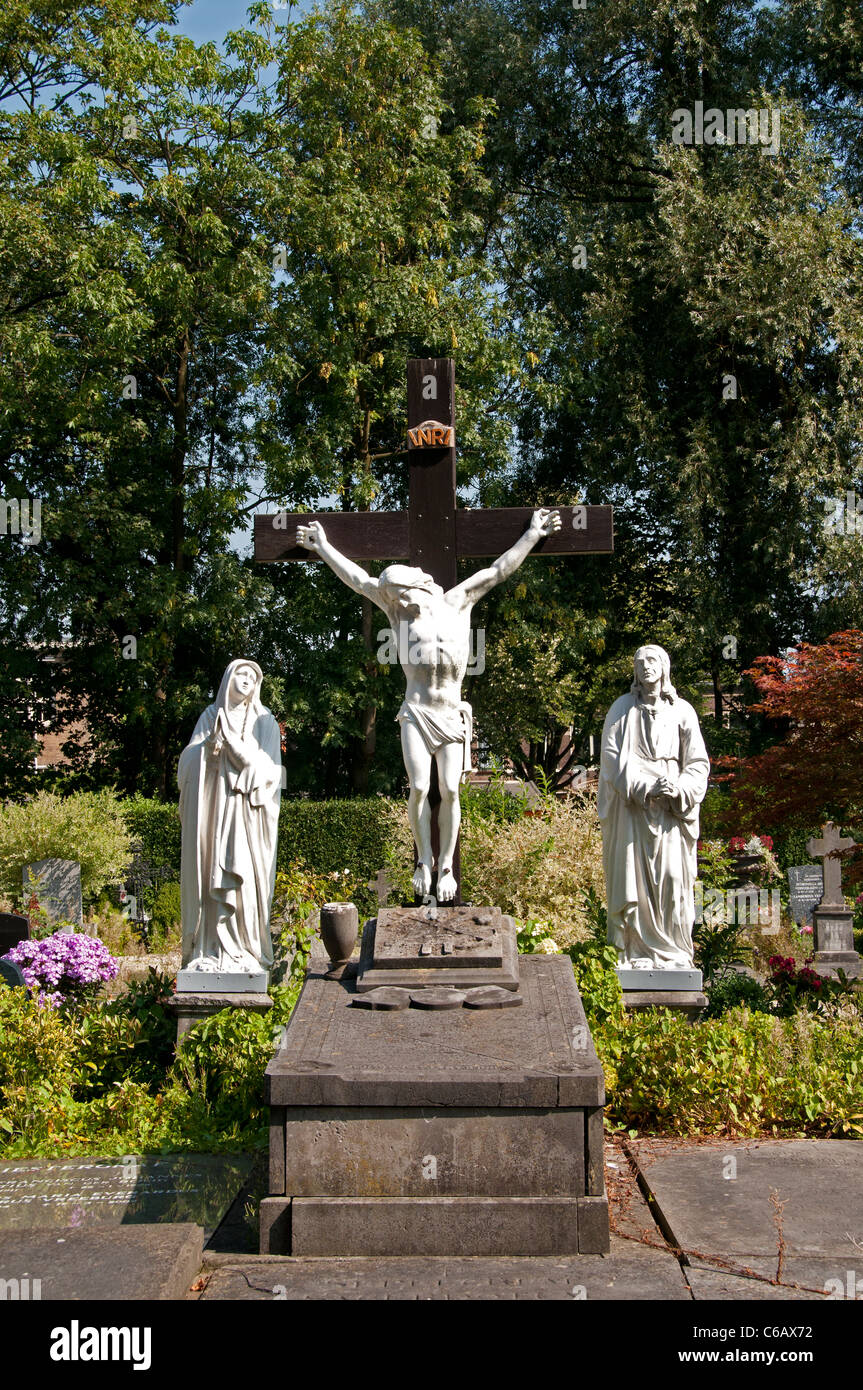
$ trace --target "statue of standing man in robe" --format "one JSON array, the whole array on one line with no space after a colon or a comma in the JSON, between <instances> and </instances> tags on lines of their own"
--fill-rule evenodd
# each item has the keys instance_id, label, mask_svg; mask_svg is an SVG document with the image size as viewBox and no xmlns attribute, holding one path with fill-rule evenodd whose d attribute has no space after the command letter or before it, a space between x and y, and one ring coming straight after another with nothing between
<instances>
[{"instance_id":1,"label":"statue of standing man in robe","mask_svg":"<svg viewBox=\"0 0 863 1390\"><path fill-rule=\"evenodd\" d=\"M694 883L696 879L700 804L706 794L710 765L694 708L677 694L670 680L670 659L660 646L646 645L636 650L632 690L612 704L603 727L597 809L602 827L609 941L618 949L621 969L691 970L693 966Z\"/></svg>"},{"instance_id":2,"label":"statue of standing man in robe","mask_svg":"<svg viewBox=\"0 0 863 1390\"><path fill-rule=\"evenodd\" d=\"M523 536L492 565L446 591L420 568L397 564L390 565L375 579L329 544L320 521L297 529L297 544L320 556L343 582L383 610L398 640L399 659L407 681L405 699L398 713L403 755L410 786L408 813L418 859L412 882L416 896L425 898L431 891L433 862L429 792L433 758L436 763L441 797L439 815L440 847L436 896L439 903L451 903L459 889L452 868L461 815L458 791L463 772L470 769L472 722L471 706L461 699L461 687L470 654L470 614L475 603L518 569L538 541L561 530L560 513L538 508Z\"/></svg>"}]
</instances>

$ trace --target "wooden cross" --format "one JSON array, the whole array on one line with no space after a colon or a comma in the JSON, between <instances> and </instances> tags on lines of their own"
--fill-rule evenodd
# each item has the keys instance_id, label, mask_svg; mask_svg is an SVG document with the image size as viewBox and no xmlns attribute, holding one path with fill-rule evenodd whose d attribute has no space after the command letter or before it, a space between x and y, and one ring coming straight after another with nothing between
<instances>
[{"instance_id":1,"label":"wooden cross","mask_svg":"<svg viewBox=\"0 0 863 1390\"><path fill-rule=\"evenodd\" d=\"M350 560L405 560L424 569L446 590L456 585L458 559L499 556L518 540L530 523L534 508L470 509L457 507L454 372L454 360L446 359L409 359L407 366L407 401L409 500L407 512L334 512L258 514L254 519L254 551L256 562L313 561L318 557L296 544L297 527L318 520L324 525L328 540ZM558 507L562 523L561 531L540 541L531 553L545 555L582 553L601 554L613 552L612 506ZM435 767L431 793L434 853L438 853L437 805L439 800ZM456 880L461 879L458 847L453 867Z\"/></svg>"},{"instance_id":2,"label":"wooden cross","mask_svg":"<svg viewBox=\"0 0 863 1390\"><path fill-rule=\"evenodd\" d=\"M849 837L842 839L838 830L834 823L829 821L823 827L821 839L811 838L807 841L806 849L811 858L821 858L824 888L820 906L833 907L845 907L845 902L841 884L841 862L840 857L843 852L855 846L856 841Z\"/></svg>"}]
</instances>

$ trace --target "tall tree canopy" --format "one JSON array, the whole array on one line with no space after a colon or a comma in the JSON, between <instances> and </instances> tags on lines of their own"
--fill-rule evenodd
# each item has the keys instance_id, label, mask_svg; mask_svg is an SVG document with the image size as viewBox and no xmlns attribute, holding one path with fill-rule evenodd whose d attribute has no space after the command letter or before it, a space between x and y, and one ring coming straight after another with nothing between
<instances>
[{"instance_id":1,"label":"tall tree canopy","mask_svg":"<svg viewBox=\"0 0 863 1390\"><path fill-rule=\"evenodd\" d=\"M0 536L0 639L11 691L0 717L0 777L7 792L25 788L41 711L53 705L61 722L87 708L87 735L68 741L74 779L170 793L177 751L229 658L249 651L271 672L267 696L285 728L291 791L388 788L402 777L393 721L401 676L376 660L376 615L316 564L257 570L238 541L256 507L397 507L405 504L404 365L410 355L455 356L462 503L614 502L617 553L530 566L483 608L488 672L474 690L479 722L493 750L554 771L563 728L574 726L576 759L629 675L633 646L648 637L670 648L676 684L691 697L707 679L719 715L754 658L860 626L863 527L825 524L833 499L863 494L861 455L860 25L837 0L783 0L772 6L713 0L694 6L614 0L576 10L564 0L370 0L362 7L333 3L294 23L260 0L221 45L199 44L163 28L183 7L151 0L9 2L0 19L0 482L5 499L41 498L42 539ZM775 151L738 143L676 145L672 115L698 103L721 110L754 108L782 124Z\"/></svg>"}]
</instances>

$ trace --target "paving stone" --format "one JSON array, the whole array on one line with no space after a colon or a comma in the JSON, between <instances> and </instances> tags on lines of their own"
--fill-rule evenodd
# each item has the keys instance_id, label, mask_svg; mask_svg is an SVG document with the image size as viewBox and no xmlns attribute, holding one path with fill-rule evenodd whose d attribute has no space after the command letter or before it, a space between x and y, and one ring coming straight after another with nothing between
<instances>
[{"instance_id":1,"label":"paving stone","mask_svg":"<svg viewBox=\"0 0 863 1390\"><path fill-rule=\"evenodd\" d=\"M742 1257L737 1271L720 1270L701 1261L694 1261L684 1272L696 1300L796 1301L841 1300L863 1301L863 1254L858 1254L858 1258L845 1264L833 1257L792 1256L783 1261L780 1284L769 1282L777 1278L777 1258Z\"/></svg>"},{"instance_id":2,"label":"paving stone","mask_svg":"<svg viewBox=\"0 0 863 1390\"><path fill-rule=\"evenodd\" d=\"M265 1257L206 1265L207 1285L197 1297L207 1301L396 1300L442 1301L453 1300L492 1301L593 1301L691 1300L676 1258L661 1252L631 1254L630 1249L613 1240L610 1256L458 1258L446 1257L340 1258Z\"/></svg>"},{"instance_id":3,"label":"paving stone","mask_svg":"<svg viewBox=\"0 0 863 1390\"><path fill-rule=\"evenodd\" d=\"M786 1255L829 1256L837 1261L837 1272L853 1266L863 1246L863 1145L846 1140L756 1140L707 1144L665 1143L643 1140L630 1144L662 1217L681 1248L718 1256L759 1255L776 1258L779 1246L779 1216L770 1194L783 1203L781 1229Z\"/></svg>"},{"instance_id":4,"label":"paving stone","mask_svg":"<svg viewBox=\"0 0 863 1390\"><path fill-rule=\"evenodd\" d=\"M0 1279L6 1300L11 1297L12 1281L29 1278L32 1298L33 1280L40 1280L40 1300L74 1301L171 1300L184 1298L201 1266L204 1234L201 1227L187 1222L170 1225L134 1225L86 1229L32 1229L0 1232Z\"/></svg>"}]
</instances>

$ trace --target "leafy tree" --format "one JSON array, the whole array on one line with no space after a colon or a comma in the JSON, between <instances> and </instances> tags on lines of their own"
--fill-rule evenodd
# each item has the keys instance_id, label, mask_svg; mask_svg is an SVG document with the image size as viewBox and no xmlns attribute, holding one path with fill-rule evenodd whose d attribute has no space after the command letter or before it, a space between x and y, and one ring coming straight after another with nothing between
<instances>
[{"instance_id":1,"label":"leafy tree","mask_svg":"<svg viewBox=\"0 0 863 1390\"><path fill-rule=\"evenodd\" d=\"M430 11L409 0L388 0L387 11L420 28L430 51L441 56L455 114L470 97L494 91L500 115L490 128L485 163L497 196L485 205L486 238L516 319L535 335L534 392L521 398L519 463L510 481L513 501L578 489L587 500L616 503L616 555L606 569L628 594L627 574L637 555L648 587L642 637L670 628L674 664L710 677L718 716L751 659L816 629L827 540L822 524L825 496L859 484L861 319L859 302L860 244L853 205L808 109L785 100L768 57L769 16L731 0L689 8L610 3L576 12L527 0L456 0ZM769 156L756 148L673 145L670 113L698 101L721 108L782 108L780 152ZM577 606L605 621L609 639L595 666L621 659L614 617L591 571L584 570ZM851 620L856 590L850 585L836 598L842 622Z\"/></svg>"},{"instance_id":2,"label":"leafy tree","mask_svg":"<svg viewBox=\"0 0 863 1390\"><path fill-rule=\"evenodd\" d=\"M834 634L821 646L802 643L781 657L765 656L757 659L748 673L760 697L751 709L766 719L781 738L760 754L731 764L731 806L727 820L739 826L781 825L785 820L811 825L828 816L844 824L857 824L863 808L863 631L851 630Z\"/></svg>"},{"instance_id":3,"label":"leafy tree","mask_svg":"<svg viewBox=\"0 0 863 1390\"><path fill-rule=\"evenodd\" d=\"M408 475L405 434L405 367L410 356L453 356L456 360L459 484L467 499L508 466L511 431L508 396L527 373L520 342L509 329L488 262L476 249L482 228L471 206L487 192L479 166L490 102L468 102L463 123L437 128L443 114L437 74L415 36L397 31L378 17L364 19L335 6L280 32L275 48L278 137L262 155L275 189L265 208L265 225L278 271L261 379L267 402L256 433L268 494L288 510L338 506L349 511L406 507ZM394 717L402 692L402 674L376 660L382 618L369 602L357 599L318 564L302 564L271 575L275 593L264 643L282 674L290 776L332 790L387 790L404 778ZM377 748L377 727L386 731Z\"/></svg>"}]
</instances>

